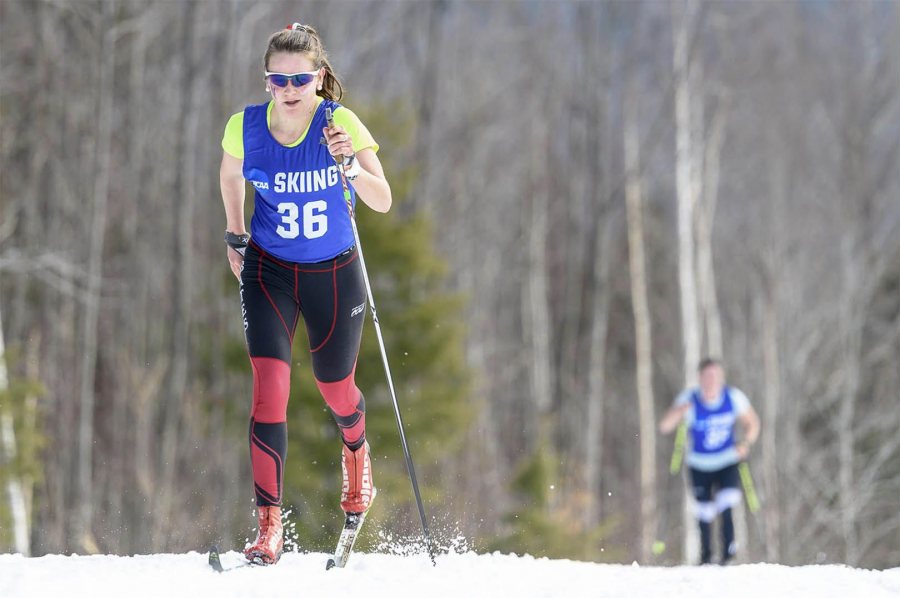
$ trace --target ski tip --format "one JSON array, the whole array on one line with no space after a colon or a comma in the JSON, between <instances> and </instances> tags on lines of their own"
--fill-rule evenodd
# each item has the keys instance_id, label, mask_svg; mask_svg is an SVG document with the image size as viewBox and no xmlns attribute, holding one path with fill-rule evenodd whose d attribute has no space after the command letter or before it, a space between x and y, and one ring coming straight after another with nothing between
<instances>
[{"instance_id":1,"label":"ski tip","mask_svg":"<svg viewBox=\"0 0 900 598\"><path fill-rule=\"evenodd\" d=\"M216 546L212 546L209 551L208 558L208 563L215 571L219 572L223 572L223 568L221 564L219 552L218 548Z\"/></svg>"},{"instance_id":2,"label":"ski tip","mask_svg":"<svg viewBox=\"0 0 900 598\"><path fill-rule=\"evenodd\" d=\"M329 558L326 564L326 570L330 570L332 568L336 566L336 564L333 558Z\"/></svg>"}]
</instances>

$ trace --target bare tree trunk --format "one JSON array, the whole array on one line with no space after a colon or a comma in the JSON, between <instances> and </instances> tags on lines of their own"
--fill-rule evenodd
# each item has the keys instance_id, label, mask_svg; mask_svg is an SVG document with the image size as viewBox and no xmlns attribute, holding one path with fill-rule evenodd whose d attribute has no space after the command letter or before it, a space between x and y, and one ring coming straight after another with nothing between
<instances>
[{"instance_id":1,"label":"bare tree trunk","mask_svg":"<svg viewBox=\"0 0 900 598\"><path fill-rule=\"evenodd\" d=\"M528 262L527 281L523 288L523 312L525 316L525 334L528 339L530 362L532 414L529 419L527 435L530 441L538 446L545 440L544 417L548 413L552 398L550 333L551 317L548 301L546 256L547 248L548 209L549 201L541 183L535 185L529 199L528 217L530 221L526 227L528 234L527 241ZM532 165L536 175L546 170L544 150L548 145L547 125L538 125L539 132L533 146Z\"/></svg>"},{"instance_id":2,"label":"bare tree trunk","mask_svg":"<svg viewBox=\"0 0 900 598\"><path fill-rule=\"evenodd\" d=\"M438 96L438 78L440 71L439 64L442 57L442 21L448 8L445 0L438 0L424 4L420 7L427 12L427 43L420 67L421 91L418 95L416 133L413 157L422 172L427 172L430 165L429 151L431 146L430 136L433 130L433 112ZM411 194L413 199L428 196L423 187L419 192ZM426 182L423 175L422 183Z\"/></svg>"},{"instance_id":3,"label":"bare tree trunk","mask_svg":"<svg viewBox=\"0 0 900 598\"><path fill-rule=\"evenodd\" d=\"M707 342L707 353L720 358L724 357L721 320L718 304L714 268L712 244L712 231L718 195L719 167L726 117L726 106L720 105L714 114L709 137L706 143L703 165L703 187L701 195L703 200L698 208L697 221L698 283L701 295L701 303Z\"/></svg>"},{"instance_id":4,"label":"bare tree trunk","mask_svg":"<svg viewBox=\"0 0 900 598\"><path fill-rule=\"evenodd\" d=\"M765 523L766 543L766 561L771 562L780 562L780 510L776 435L780 401L780 362L777 333L778 327L774 276L768 272L765 288L765 302L763 312L763 327L762 331L765 391L764 397L762 446L763 480L766 490L766 502L763 514Z\"/></svg>"},{"instance_id":5,"label":"bare tree trunk","mask_svg":"<svg viewBox=\"0 0 900 598\"><path fill-rule=\"evenodd\" d=\"M636 380L639 418L641 510L641 539L640 554L641 562L648 563L651 558L651 549L658 530L656 476L656 430L652 383L652 343L650 315L645 267L639 146L635 103L636 97L632 94L626 104L625 131L626 204L632 306L635 325Z\"/></svg>"},{"instance_id":6,"label":"bare tree trunk","mask_svg":"<svg viewBox=\"0 0 900 598\"><path fill-rule=\"evenodd\" d=\"M135 499L132 492L135 488L135 468L132 459L135 437L133 392L138 388L137 364L146 363L144 347L145 331L150 319L142 291L147 270L147 253L141 237L141 227L146 225L148 186L148 179L142 179L149 156L146 146L148 128L145 119L147 101L144 93L146 82L146 58L149 40L155 36L146 29L151 22L149 8L137 4L131 17L136 24L130 43L127 124L130 133L127 146L127 172L131 180L142 180L146 184L137 185L133 193L134 209L128 210L121 223L124 237L129 240L127 261L132 267L129 284L133 291L131 305L134 313L144 314L140 319L123 314L118 325L125 331L122 350L116 352L117 371L122 378L121 391L113 398L111 446L116 459L109 491L108 529L122 530L115 537L115 545L110 548L117 554L133 552L132 543L134 538L144 537L144 531L129 520L130 508Z\"/></svg>"},{"instance_id":7,"label":"bare tree trunk","mask_svg":"<svg viewBox=\"0 0 900 598\"><path fill-rule=\"evenodd\" d=\"M767 218L767 234L763 239L761 275L764 299L762 313L762 343L764 386L763 408L761 412L762 425L761 444L762 477L765 493L762 516L765 524L765 557L768 562L781 562L781 524L782 506L779 477L779 465L787 462L789 468L793 468L794 459L778 450L778 439L782 439L782 446L792 447L799 443L796 426L792 423L797 409L782 409L781 401L782 387L779 330L780 319L779 300L781 290L779 273L785 270L782 241L784 234L782 224L786 218L784 207L789 191L789 164L778 155L779 143L772 128L767 133L768 154L771 158L768 169L770 211ZM793 285L787 285L787 292L796 292Z\"/></svg>"},{"instance_id":8,"label":"bare tree trunk","mask_svg":"<svg viewBox=\"0 0 900 598\"><path fill-rule=\"evenodd\" d=\"M838 474L840 514L839 519L841 534L845 544L845 563L856 567L859 557L859 545L856 524L858 509L856 494L854 463L855 443L855 432L854 428L856 399L860 384L861 323L858 316L859 307L854 300L859 284L856 267L853 261L853 253L856 248L855 235L848 233L841 243L841 259L843 270L843 292L840 298L839 325L841 344L841 358L843 373L837 422Z\"/></svg>"},{"instance_id":9,"label":"bare tree trunk","mask_svg":"<svg viewBox=\"0 0 900 598\"><path fill-rule=\"evenodd\" d=\"M587 166L595 174L584 193L593 192L594 200L586 208L597 216L589 229L592 247L590 254L592 285L588 300L590 329L585 362L587 367L584 445L584 479L587 498L583 519L585 530L593 529L600 523L603 513L602 482L603 476L605 411L607 387L606 367L609 341L608 336L611 315L613 261L618 219L613 210L612 178L615 144L601 143L600 139L612 137L608 90L599 85L587 111L590 121L595 123L600 135L587 135L587 154L596 156L594 163ZM613 61L603 50L602 44L594 44L594 37L604 15L584 12L578 17L582 22L581 36L588 48L586 62L587 72L602 79L607 78Z\"/></svg>"},{"instance_id":10,"label":"bare tree trunk","mask_svg":"<svg viewBox=\"0 0 900 598\"><path fill-rule=\"evenodd\" d=\"M181 435L180 430L183 424L190 354L191 300L193 254L192 245L194 222L193 218L195 155L191 148L196 147L198 112L193 104L196 74L193 70L193 49L194 37L191 33L196 3L188 1L183 8L181 48L182 74L182 101L178 115L178 160L173 197L173 213L177 215L173 229L174 271L173 287L175 296L174 311L171 328L170 369L164 402L162 443L161 448L161 486L164 490L159 495L160 501L155 513L156 527L153 539L155 549L162 549L167 542L168 530L178 528L172 525L172 504L177 501L178 489L176 483Z\"/></svg>"},{"instance_id":11,"label":"bare tree trunk","mask_svg":"<svg viewBox=\"0 0 900 598\"><path fill-rule=\"evenodd\" d=\"M78 505L75 541L86 551L93 553L99 551L92 533L93 506L95 499L93 493L93 466L95 383L96 366L99 352L98 327L103 281L103 253L106 235L107 208L110 174L115 54L114 43L115 30L111 27L113 4L103 3L97 31L103 32L99 54L101 62L99 73L97 117L98 128L95 160L97 167L92 208L91 228L88 232L89 242L88 275L83 325L78 448Z\"/></svg>"},{"instance_id":12,"label":"bare tree trunk","mask_svg":"<svg viewBox=\"0 0 900 598\"><path fill-rule=\"evenodd\" d=\"M694 25L697 4L692 0L687 0L683 3L673 2L674 53L673 62L676 80L675 106L676 128L676 184L678 203L679 289L680 290L684 381L686 386L693 386L696 382L696 366L700 357L695 270L694 214L697 191L694 187L694 147L691 135L691 113L692 91L690 87L689 64L689 42ZM699 554L699 546L692 506L692 495L688 493L683 513L685 535L683 557L686 562L695 562Z\"/></svg>"},{"instance_id":13,"label":"bare tree trunk","mask_svg":"<svg viewBox=\"0 0 900 598\"><path fill-rule=\"evenodd\" d=\"M587 360L589 365L585 441L585 469L584 473L588 498L587 506L584 511L584 528L591 529L600 523L601 516L601 501L600 497L604 415L606 377L605 372L607 349L607 336L610 314L610 279L612 258L611 241L613 234L607 227L598 226L595 259L593 274L595 279L592 312L592 322Z\"/></svg>"},{"instance_id":14,"label":"bare tree trunk","mask_svg":"<svg viewBox=\"0 0 900 598\"><path fill-rule=\"evenodd\" d=\"M681 298L681 308L684 378L687 385L696 383L695 369L700 357L700 341L698 331L698 316L695 271L694 215L698 191L695 187L695 180L692 175L694 158L694 141L691 137L691 126L690 117L692 97L689 74L688 41L696 4L691 0L686 0L686 9L676 30L674 61L677 82L676 95L676 183L678 202L679 289Z\"/></svg>"}]
</instances>

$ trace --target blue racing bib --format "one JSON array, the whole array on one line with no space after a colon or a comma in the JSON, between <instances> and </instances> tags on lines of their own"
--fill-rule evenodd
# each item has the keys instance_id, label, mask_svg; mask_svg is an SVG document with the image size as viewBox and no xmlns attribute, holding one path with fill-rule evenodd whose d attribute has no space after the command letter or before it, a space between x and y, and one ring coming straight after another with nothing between
<instances>
[{"instance_id":1,"label":"blue racing bib","mask_svg":"<svg viewBox=\"0 0 900 598\"><path fill-rule=\"evenodd\" d=\"M693 445L692 449L695 453L704 454L714 454L723 452L734 447L734 428L737 418L727 386L723 390L723 396L719 405L713 408L709 408L700 397L699 391L695 391L692 395L692 399L695 415L691 430Z\"/></svg>"},{"instance_id":2,"label":"blue racing bib","mask_svg":"<svg viewBox=\"0 0 900 598\"><path fill-rule=\"evenodd\" d=\"M244 152L243 175L255 188L255 206L250 230L253 241L266 251L283 260L306 263L328 260L349 249L355 243L349 214L336 164L324 144L320 143L320 132L326 125L325 108L335 110L341 105L324 99L317 107L305 138L295 147L285 147L272 136L267 123L267 103L247 107L244 112L243 133ZM355 206L355 194L351 186L351 199Z\"/></svg>"}]
</instances>

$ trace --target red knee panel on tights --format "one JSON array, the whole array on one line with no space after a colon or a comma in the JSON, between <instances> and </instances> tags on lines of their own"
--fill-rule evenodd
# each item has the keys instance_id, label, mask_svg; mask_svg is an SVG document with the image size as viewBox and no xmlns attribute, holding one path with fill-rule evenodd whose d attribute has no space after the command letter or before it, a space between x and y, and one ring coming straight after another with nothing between
<instances>
[{"instance_id":1,"label":"red knee panel on tights","mask_svg":"<svg viewBox=\"0 0 900 598\"><path fill-rule=\"evenodd\" d=\"M251 416L255 421L262 423L278 423L286 421L286 412L290 388L290 365L280 359L267 357L250 357L253 370L253 401Z\"/></svg>"},{"instance_id":2,"label":"red knee panel on tights","mask_svg":"<svg viewBox=\"0 0 900 598\"><path fill-rule=\"evenodd\" d=\"M323 382L316 380L317 385L324 399L331 409L339 416L347 416L353 414L356 410L360 397L360 390L356 387L354 379L355 369L347 377L342 380L334 382Z\"/></svg>"},{"instance_id":3,"label":"red knee panel on tights","mask_svg":"<svg viewBox=\"0 0 900 598\"><path fill-rule=\"evenodd\" d=\"M349 444L357 442L365 432L365 413L359 410L361 394L354 381L355 368L349 376L342 380L334 382L323 382L316 380L317 385L324 399L337 418L337 422L344 441Z\"/></svg>"}]
</instances>

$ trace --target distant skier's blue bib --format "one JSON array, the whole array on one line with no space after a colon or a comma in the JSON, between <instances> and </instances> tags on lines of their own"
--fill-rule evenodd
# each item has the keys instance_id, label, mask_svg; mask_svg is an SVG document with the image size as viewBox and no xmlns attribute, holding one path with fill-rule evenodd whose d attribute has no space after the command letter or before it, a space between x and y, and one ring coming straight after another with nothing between
<instances>
[{"instance_id":1,"label":"distant skier's blue bib","mask_svg":"<svg viewBox=\"0 0 900 598\"><path fill-rule=\"evenodd\" d=\"M696 390L693 394L692 399L695 415L691 429L694 452L705 455L715 454L730 450L734 447L734 430L736 416L727 385L723 390L721 403L713 408L706 405Z\"/></svg>"},{"instance_id":2,"label":"distant skier's blue bib","mask_svg":"<svg viewBox=\"0 0 900 598\"><path fill-rule=\"evenodd\" d=\"M323 261L339 255L354 244L350 218L336 164L324 144L320 143L321 131L326 125L325 108L335 110L341 105L324 99L317 108L304 140L295 147L284 147L272 136L267 123L267 104L248 106L244 111L243 134L244 151L243 176L255 187L255 208L251 223L251 235L255 243L274 256L288 261L306 263ZM351 186L351 197L355 204L355 194Z\"/></svg>"}]
</instances>

